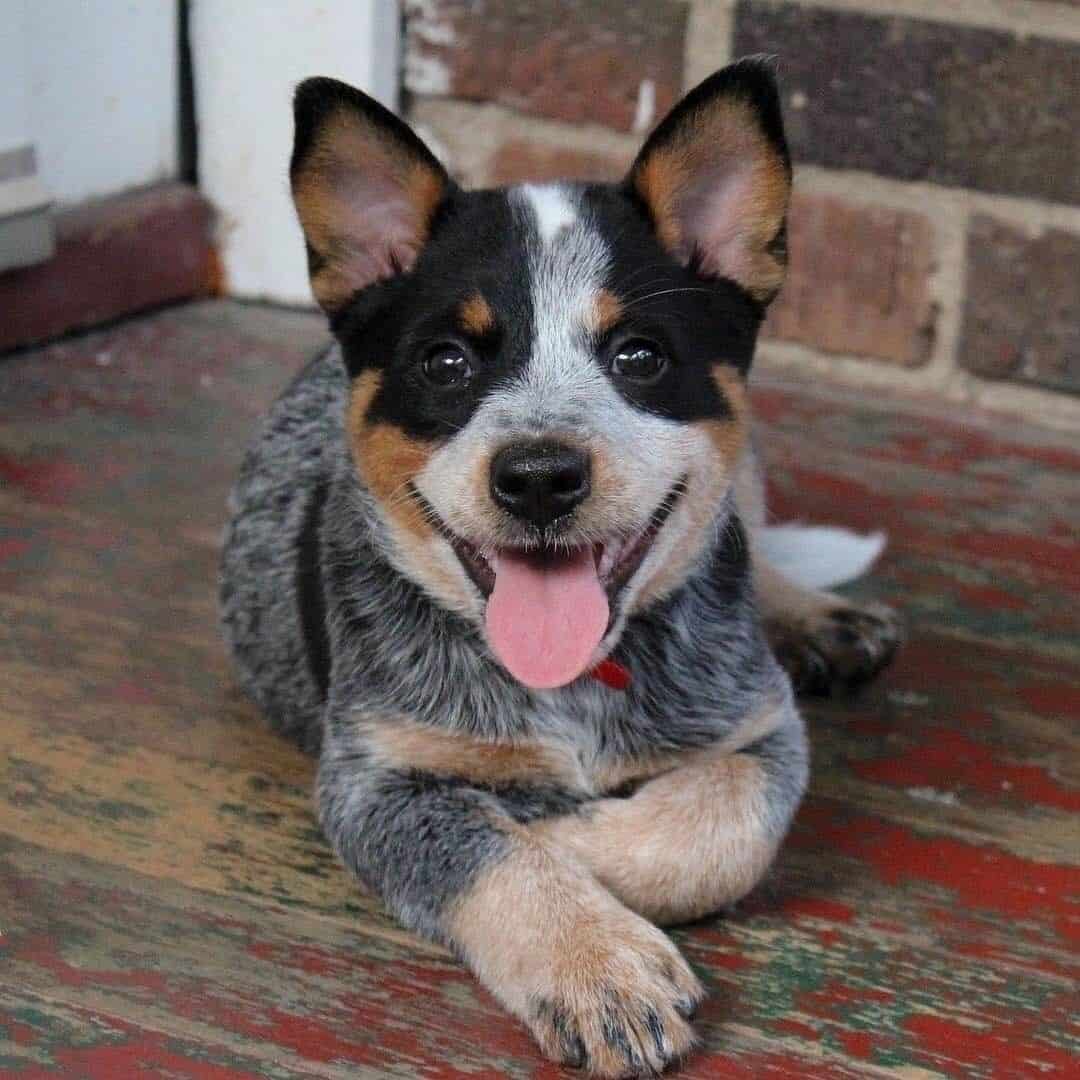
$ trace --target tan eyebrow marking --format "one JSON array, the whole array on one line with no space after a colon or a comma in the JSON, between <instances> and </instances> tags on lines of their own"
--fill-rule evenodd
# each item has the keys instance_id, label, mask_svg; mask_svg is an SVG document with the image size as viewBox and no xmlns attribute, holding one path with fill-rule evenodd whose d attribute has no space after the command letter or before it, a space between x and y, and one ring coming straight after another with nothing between
<instances>
[{"instance_id":1,"label":"tan eyebrow marking","mask_svg":"<svg viewBox=\"0 0 1080 1080\"><path fill-rule=\"evenodd\" d=\"M462 302L458 314L460 324L465 333L477 337L481 337L492 332L495 327L495 318L492 310L486 299L480 293L473 293Z\"/></svg>"},{"instance_id":2,"label":"tan eyebrow marking","mask_svg":"<svg viewBox=\"0 0 1080 1080\"><path fill-rule=\"evenodd\" d=\"M623 316L624 308L621 300L614 294L606 289L600 289L595 293L589 318L589 328L597 333L604 333L616 326Z\"/></svg>"}]
</instances>

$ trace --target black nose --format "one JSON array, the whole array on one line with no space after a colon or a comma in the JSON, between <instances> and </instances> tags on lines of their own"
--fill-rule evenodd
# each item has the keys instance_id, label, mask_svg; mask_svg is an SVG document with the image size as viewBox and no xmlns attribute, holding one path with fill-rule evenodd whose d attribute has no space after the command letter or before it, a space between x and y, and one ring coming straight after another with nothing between
<instances>
[{"instance_id":1,"label":"black nose","mask_svg":"<svg viewBox=\"0 0 1080 1080\"><path fill-rule=\"evenodd\" d=\"M497 454L491 463L490 486L492 496L496 503L512 514L542 529L573 510L588 496L590 489L590 458L586 452L553 442L538 442L507 447Z\"/></svg>"}]
</instances>

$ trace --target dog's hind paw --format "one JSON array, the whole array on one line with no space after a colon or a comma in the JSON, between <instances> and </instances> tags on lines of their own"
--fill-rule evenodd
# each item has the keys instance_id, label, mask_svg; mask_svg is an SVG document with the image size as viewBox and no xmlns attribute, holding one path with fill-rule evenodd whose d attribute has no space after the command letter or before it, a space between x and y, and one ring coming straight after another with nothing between
<instances>
[{"instance_id":1,"label":"dog's hind paw","mask_svg":"<svg viewBox=\"0 0 1080 1080\"><path fill-rule=\"evenodd\" d=\"M798 693L826 697L837 684L852 689L871 679L891 662L903 637L901 617L891 607L875 603L859 604L842 602L822 606L818 611L793 624L770 622L767 629L773 649L782 666L787 670Z\"/></svg>"}]
</instances>

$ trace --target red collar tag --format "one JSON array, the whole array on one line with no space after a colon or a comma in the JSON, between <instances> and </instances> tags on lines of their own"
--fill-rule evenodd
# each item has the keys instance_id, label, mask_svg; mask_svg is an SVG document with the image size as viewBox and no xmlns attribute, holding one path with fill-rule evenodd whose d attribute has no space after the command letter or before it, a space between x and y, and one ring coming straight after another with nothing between
<instances>
[{"instance_id":1,"label":"red collar tag","mask_svg":"<svg viewBox=\"0 0 1080 1080\"><path fill-rule=\"evenodd\" d=\"M613 690L625 691L629 686L632 678L630 671L622 664L608 657L595 666L588 674Z\"/></svg>"}]
</instances>

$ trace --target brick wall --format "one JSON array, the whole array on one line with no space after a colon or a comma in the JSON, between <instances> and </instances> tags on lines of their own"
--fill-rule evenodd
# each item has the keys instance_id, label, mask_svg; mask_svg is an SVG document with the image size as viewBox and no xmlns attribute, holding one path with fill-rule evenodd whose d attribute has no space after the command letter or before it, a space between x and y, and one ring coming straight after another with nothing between
<instances>
[{"instance_id":1,"label":"brick wall","mask_svg":"<svg viewBox=\"0 0 1080 1080\"><path fill-rule=\"evenodd\" d=\"M789 280L768 318L762 351L766 361L1014 409L1048 422L1080 425L1080 283L1080 0L815 0L806 3L753 0L405 0L407 112L460 179L473 186L569 176L607 180L621 176L644 135L681 93L733 57L759 51L777 55L796 174Z\"/></svg>"}]
</instances>

